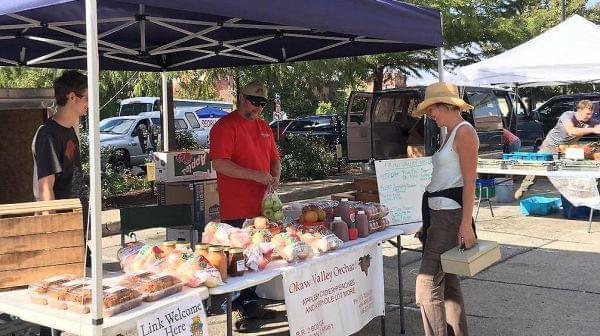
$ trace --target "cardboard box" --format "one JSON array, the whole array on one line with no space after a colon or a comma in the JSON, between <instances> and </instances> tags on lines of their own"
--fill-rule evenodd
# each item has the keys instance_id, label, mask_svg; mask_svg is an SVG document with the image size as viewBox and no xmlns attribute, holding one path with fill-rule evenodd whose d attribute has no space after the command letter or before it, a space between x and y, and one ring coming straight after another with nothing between
<instances>
[{"instance_id":1,"label":"cardboard box","mask_svg":"<svg viewBox=\"0 0 600 336\"><path fill-rule=\"evenodd\" d=\"M445 273L455 274L465 276L473 276L501 259L500 249L498 243L494 241L478 240L476 245L473 248L460 252L458 246L442 254L441 257L442 268Z\"/></svg>"},{"instance_id":2,"label":"cardboard box","mask_svg":"<svg viewBox=\"0 0 600 336\"><path fill-rule=\"evenodd\" d=\"M205 225L210 221L220 221L219 204L219 200L216 180L210 180L208 181L187 182L165 183L156 183L158 205L187 204L191 204L194 227L202 232Z\"/></svg>"},{"instance_id":3,"label":"cardboard box","mask_svg":"<svg viewBox=\"0 0 600 336\"><path fill-rule=\"evenodd\" d=\"M201 150L197 151L187 151L155 152L153 155L153 160L155 167L155 178L157 182L171 182L196 181L216 179L216 171L212 169L212 165L209 159L208 150Z\"/></svg>"},{"instance_id":4,"label":"cardboard box","mask_svg":"<svg viewBox=\"0 0 600 336\"><path fill-rule=\"evenodd\" d=\"M184 240L191 243L192 250L199 241L199 234L198 230L191 230L187 227L177 227L173 228L166 228L166 240L171 241Z\"/></svg>"},{"instance_id":5,"label":"cardboard box","mask_svg":"<svg viewBox=\"0 0 600 336\"><path fill-rule=\"evenodd\" d=\"M78 199L61 200L0 205L0 289L25 286L48 277L64 274L83 275L84 251L83 218L81 204ZM37 214L45 211L57 211L46 215Z\"/></svg>"}]
</instances>

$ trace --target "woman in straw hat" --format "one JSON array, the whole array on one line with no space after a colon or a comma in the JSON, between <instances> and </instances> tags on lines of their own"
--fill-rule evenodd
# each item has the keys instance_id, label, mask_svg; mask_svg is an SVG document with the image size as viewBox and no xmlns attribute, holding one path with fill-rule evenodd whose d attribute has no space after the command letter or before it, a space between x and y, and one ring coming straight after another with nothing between
<instances>
[{"instance_id":1,"label":"woman in straw hat","mask_svg":"<svg viewBox=\"0 0 600 336\"><path fill-rule=\"evenodd\" d=\"M440 127L445 127L447 132L441 148L432 156L433 168L432 179L423 196L423 228L419 235L423 242L423 255L420 269L416 284L416 301L420 308L426 335L468 335L464 305L458 275L444 273L441 267L440 255L458 245L464 245L466 249L472 247L476 242L472 217L479 141L475 129L461 117L461 111L473 108L460 98L457 88L451 83L436 83L427 87L424 101L419 104L415 112L416 116L425 114Z\"/></svg>"}]
</instances>

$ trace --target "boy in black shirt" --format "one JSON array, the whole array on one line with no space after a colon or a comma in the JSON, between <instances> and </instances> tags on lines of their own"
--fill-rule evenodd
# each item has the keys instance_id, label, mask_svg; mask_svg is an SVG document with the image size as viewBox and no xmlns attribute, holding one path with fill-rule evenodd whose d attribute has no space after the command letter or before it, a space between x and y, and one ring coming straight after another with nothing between
<instances>
[{"instance_id":1,"label":"boy in black shirt","mask_svg":"<svg viewBox=\"0 0 600 336\"><path fill-rule=\"evenodd\" d=\"M57 112L40 127L34 136L32 148L34 159L34 175L33 179L34 193L36 200L42 201L71 198L79 198L83 196L85 187L79 185L84 180L80 178L81 166L79 150L79 142L74 127L79 123L79 118L86 115L88 106L87 87L87 77L77 71L67 71L54 82L55 97L58 108ZM73 180L79 181L74 185Z\"/></svg>"},{"instance_id":2,"label":"boy in black shirt","mask_svg":"<svg viewBox=\"0 0 600 336\"><path fill-rule=\"evenodd\" d=\"M41 201L74 198L80 198L82 204L84 237L84 247L87 234L88 196L87 189L81 169L79 146L79 141L74 128L78 124L80 117L87 115L88 104L87 77L78 71L65 71L54 83L55 98L57 106L57 112L42 125L38 129L33 139L32 150L34 161L33 192L36 200ZM51 336L51 330L46 327L40 327L40 336ZM90 265L90 251L86 247L86 265Z\"/></svg>"}]
</instances>

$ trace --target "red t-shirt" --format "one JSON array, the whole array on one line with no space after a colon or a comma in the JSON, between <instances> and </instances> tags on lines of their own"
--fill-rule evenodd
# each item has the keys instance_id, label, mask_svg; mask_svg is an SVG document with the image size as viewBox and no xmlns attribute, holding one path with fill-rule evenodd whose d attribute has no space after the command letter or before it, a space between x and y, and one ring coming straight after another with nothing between
<instances>
[{"instance_id":1,"label":"red t-shirt","mask_svg":"<svg viewBox=\"0 0 600 336\"><path fill-rule=\"evenodd\" d=\"M513 143L515 141L519 139L518 137L511 132L506 129L503 129L503 139L505 144L509 145Z\"/></svg>"},{"instance_id":2,"label":"red t-shirt","mask_svg":"<svg viewBox=\"0 0 600 336\"><path fill-rule=\"evenodd\" d=\"M236 110L219 120L212 128L210 132L210 159L229 159L241 167L266 172L270 172L272 161L281 159L270 127L264 120L248 120L239 115ZM217 183L219 195L221 220L252 218L260 215L263 197L267 187L255 181L233 178L217 172Z\"/></svg>"}]
</instances>

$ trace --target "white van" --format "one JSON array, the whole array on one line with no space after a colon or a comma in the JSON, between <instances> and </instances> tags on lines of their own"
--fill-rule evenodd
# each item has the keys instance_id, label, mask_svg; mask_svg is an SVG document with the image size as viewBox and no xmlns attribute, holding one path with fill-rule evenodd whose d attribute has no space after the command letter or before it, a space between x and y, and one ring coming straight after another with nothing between
<instances>
[{"instance_id":1,"label":"white van","mask_svg":"<svg viewBox=\"0 0 600 336\"><path fill-rule=\"evenodd\" d=\"M135 97L131 98L120 100L119 116L125 116L138 115L139 113L160 111L161 105L160 97ZM233 107L233 103L221 101L201 100L179 99L174 99L174 107L175 109L179 108L198 109L205 107L216 107L228 112L232 111Z\"/></svg>"}]
</instances>

